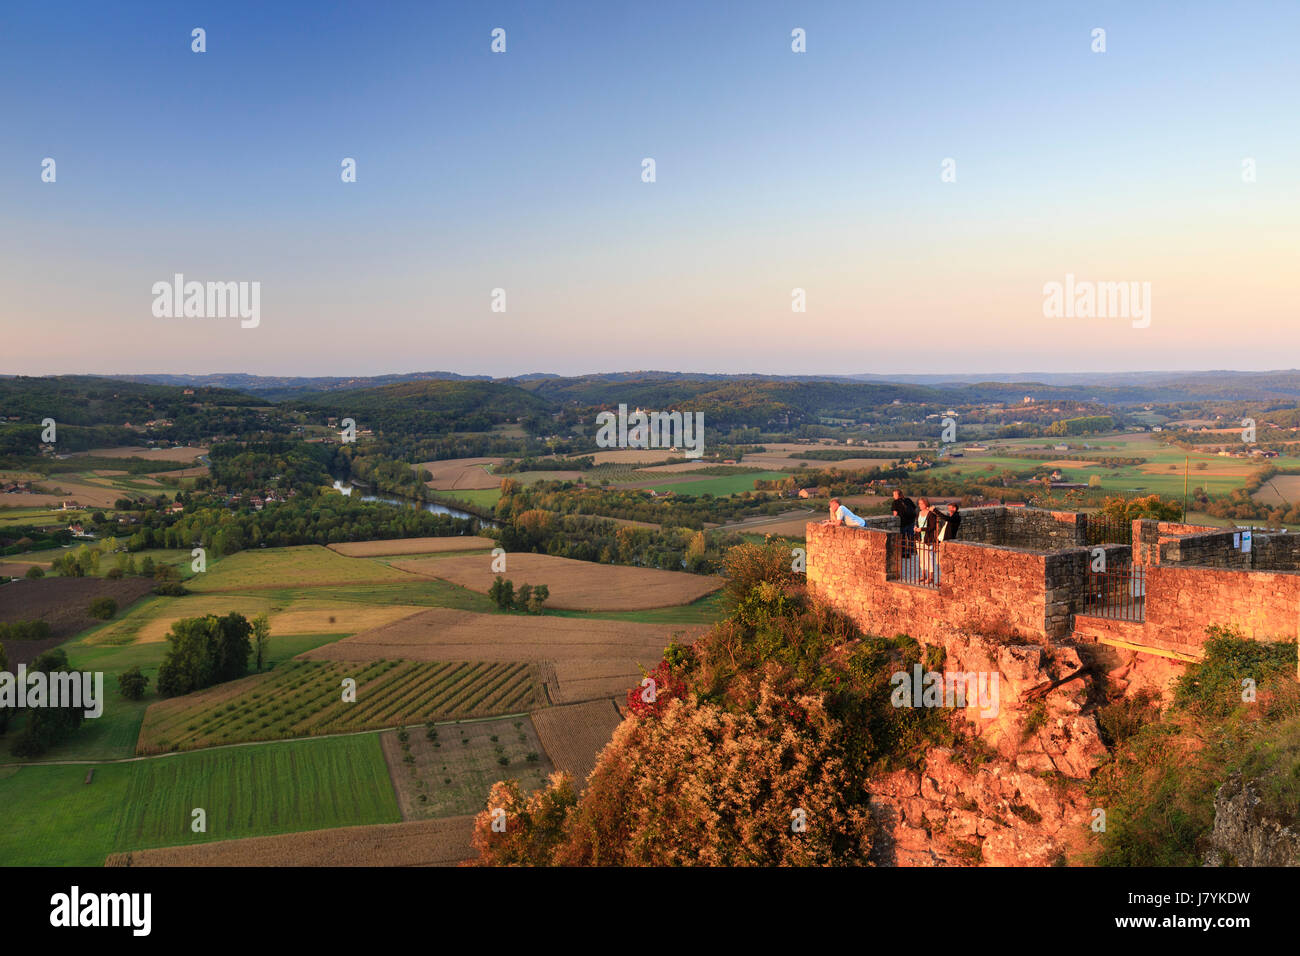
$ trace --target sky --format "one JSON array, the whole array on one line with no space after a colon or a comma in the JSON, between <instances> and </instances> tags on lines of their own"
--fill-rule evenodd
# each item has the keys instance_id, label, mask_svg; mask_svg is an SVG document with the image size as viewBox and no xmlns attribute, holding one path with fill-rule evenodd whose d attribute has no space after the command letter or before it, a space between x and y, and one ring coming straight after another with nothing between
<instances>
[{"instance_id":1,"label":"sky","mask_svg":"<svg viewBox=\"0 0 1300 956\"><path fill-rule=\"evenodd\" d=\"M216 373L364 375L436 369L494 375L651 369L784 374L926 373L1300 367L1300 292L1300 3L1286 2L674 2L485 2L10 4L0 5L0 374ZM155 282L258 282L257 326L229 317L155 315ZM1137 282L1142 315L1049 314L1044 288L1072 283ZM356 182L341 181L344 159L356 160ZM193 29L205 30L206 52L193 52ZM492 52L494 29L505 30L505 52ZM793 52L793 30L803 30L806 52Z\"/></svg>"}]
</instances>

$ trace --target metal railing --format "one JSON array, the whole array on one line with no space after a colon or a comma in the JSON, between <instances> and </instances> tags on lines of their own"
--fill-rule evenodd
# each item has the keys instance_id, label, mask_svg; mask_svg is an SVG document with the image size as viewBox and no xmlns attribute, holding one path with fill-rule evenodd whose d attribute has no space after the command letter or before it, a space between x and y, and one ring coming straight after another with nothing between
<instances>
[{"instance_id":1,"label":"metal railing","mask_svg":"<svg viewBox=\"0 0 1300 956\"><path fill-rule=\"evenodd\" d=\"M1087 516L1086 529L1087 545L1116 544L1132 545L1133 541L1132 530L1132 520L1122 520L1096 514Z\"/></svg>"},{"instance_id":2,"label":"metal railing","mask_svg":"<svg viewBox=\"0 0 1300 956\"><path fill-rule=\"evenodd\" d=\"M1083 614L1124 621L1142 622L1145 618L1145 567L1138 565L1116 567L1105 571L1089 571Z\"/></svg>"},{"instance_id":3,"label":"metal railing","mask_svg":"<svg viewBox=\"0 0 1300 956\"><path fill-rule=\"evenodd\" d=\"M938 545L922 545L915 542L905 541L900 535L898 544L900 548L898 580L907 584L938 589L940 576L939 550Z\"/></svg>"}]
</instances>

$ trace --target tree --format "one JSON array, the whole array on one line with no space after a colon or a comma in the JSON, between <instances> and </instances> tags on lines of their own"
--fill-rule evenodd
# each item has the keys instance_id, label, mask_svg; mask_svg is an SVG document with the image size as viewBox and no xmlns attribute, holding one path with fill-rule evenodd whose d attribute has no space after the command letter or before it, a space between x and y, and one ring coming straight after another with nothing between
<instances>
[{"instance_id":1,"label":"tree","mask_svg":"<svg viewBox=\"0 0 1300 956\"><path fill-rule=\"evenodd\" d=\"M262 671L269 646L270 633L267 615L263 614L254 618L252 622L252 630L254 646L256 654L256 668L258 672Z\"/></svg>"},{"instance_id":2,"label":"tree","mask_svg":"<svg viewBox=\"0 0 1300 956\"><path fill-rule=\"evenodd\" d=\"M148 677L142 673L141 668L137 665L120 674L118 678L119 689L125 699L138 701L143 698L149 681Z\"/></svg>"},{"instance_id":3,"label":"tree","mask_svg":"<svg viewBox=\"0 0 1300 956\"><path fill-rule=\"evenodd\" d=\"M24 730L12 746L11 751L15 756L26 757L39 756L73 734L84 718L85 701L73 706L70 701L61 706L48 706L27 708L28 718ZM29 673L38 672L49 674L70 671L66 652L59 647L40 654L28 668Z\"/></svg>"},{"instance_id":4,"label":"tree","mask_svg":"<svg viewBox=\"0 0 1300 956\"><path fill-rule=\"evenodd\" d=\"M533 585L524 583L519 586L515 593L513 606L516 610L525 611L529 609L533 594Z\"/></svg>"},{"instance_id":5,"label":"tree","mask_svg":"<svg viewBox=\"0 0 1300 956\"><path fill-rule=\"evenodd\" d=\"M28 579L38 579L44 577L45 572L40 567L33 565L26 570L25 577Z\"/></svg>"},{"instance_id":6,"label":"tree","mask_svg":"<svg viewBox=\"0 0 1300 956\"><path fill-rule=\"evenodd\" d=\"M87 611L91 617L100 620L109 620L116 614L118 607L117 603L112 597L102 596L92 600Z\"/></svg>"},{"instance_id":7,"label":"tree","mask_svg":"<svg viewBox=\"0 0 1300 956\"><path fill-rule=\"evenodd\" d=\"M179 620L173 624L167 638L169 645L158 673L157 688L164 697L180 695L243 676L247 671L248 658L252 650L250 638L252 626L243 615L232 612L223 618L213 615Z\"/></svg>"},{"instance_id":8,"label":"tree","mask_svg":"<svg viewBox=\"0 0 1300 956\"><path fill-rule=\"evenodd\" d=\"M539 614L542 612L542 607L549 596L549 590L547 585L541 584L533 588L530 600L527 603L527 609L530 613Z\"/></svg>"}]
</instances>

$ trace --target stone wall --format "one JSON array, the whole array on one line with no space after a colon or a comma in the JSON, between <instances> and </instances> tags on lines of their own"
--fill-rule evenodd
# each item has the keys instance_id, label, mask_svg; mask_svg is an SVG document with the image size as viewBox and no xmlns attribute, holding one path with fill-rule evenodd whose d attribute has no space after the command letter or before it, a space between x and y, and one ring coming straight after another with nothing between
<instances>
[{"instance_id":1,"label":"stone wall","mask_svg":"<svg viewBox=\"0 0 1300 956\"><path fill-rule=\"evenodd\" d=\"M1260 570L1289 571L1300 571L1300 534L1286 533L1265 534L1255 533L1252 537L1252 553L1253 567Z\"/></svg>"},{"instance_id":2,"label":"stone wall","mask_svg":"<svg viewBox=\"0 0 1300 956\"><path fill-rule=\"evenodd\" d=\"M942 543L939 554L940 583L937 589L899 581L902 537L892 516L875 519L868 528L835 527L814 523L807 525L807 581L811 591L851 617L864 631L887 636L905 633L926 643L940 642L953 628L1033 643L1050 643L1076 636L1086 640L1109 634L1127 642L1199 657L1210 624L1237 626L1245 636L1258 639L1289 639L1300 635L1300 570L1251 570L1250 560L1292 564L1300 558L1300 536L1256 536L1257 549L1246 555L1231 547L1233 531L1157 522L1135 522L1133 547L1104 544L1109 569L1145 563L1145 621L1117 622L1082 614L1096 548L1067 545L1086 536L1085 517L1040 511L997 507L965 511L960 539ZM1051 544L1037 551L997 544L998 538ZM970 539L967 521L973 533L994 538L994 543Z\"/></svg>"},{"instance_id":3,"label":"stone wall","mask_svg":"<svg viewBox=\"0 0 1300 956\"><path fill-rule=\"evenodd\" d=\"M1087 550L1066 554L1032 553L963 540L945 542L940 548L940 588L911 585L897 579L901 550L901 534L870 528L833 527L816 523L807 525L807 579L810 590L850 616L864 631L889 636L904 633L930 643L956 626L1040 643L1068 636L1080 576L1086 569Z\"/></svg>"},{"instance_id":4,"label":"stone wall","mask_svg":"<svg viewBox=\"0 0 1300 956\"><path fill-rule=\"evenodd\" d=\"M1205 628L1212 624L1238 626L1246 637L1257 639L1284 639L1296 637L1300 630L1300 574L1292 572L1270 572L1161 565L1147 569L1145 644L1198 654L1206 638Z\"/></svg>"}]
</instances>

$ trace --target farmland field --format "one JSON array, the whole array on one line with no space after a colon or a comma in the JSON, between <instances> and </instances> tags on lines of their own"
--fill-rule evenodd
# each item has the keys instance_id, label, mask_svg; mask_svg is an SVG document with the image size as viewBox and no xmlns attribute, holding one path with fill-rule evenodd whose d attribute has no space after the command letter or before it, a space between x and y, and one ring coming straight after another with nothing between
<instances>
[{"instance_id":1,"label":"farmland field","mask_svg":"<svg viewBox=\"0 0 1300 956\"><path fill-rule=\"evenodd\" d=\"M485 716L529 710L541 702L539 672L527 663L509 662L472 663L379 660L359 663L292 661L271 671L151 705L146 714L137 749L142 755L222 744L350 732L431 720ZM356 702L342 701L342 679L356 680Z\"/></svg>"},{"instance_id":2,"label":"farmland field","mask_svg":"<svg viewBox=\"0 0 1300 956\"><path fill-rule=\"evenodd\" d=\"M8 824L0 827L0 863L6 866L100 866L109 852L116 848L117 815L127 796L134 764L110 764L94 768L93 783L84 784L89 767L74 765L50 766L25 766L12 774L0 769L0 800ZM14 821L23 821L21 826L8 825Z\"/></svg>"},{"instance_id":3,"label":"farmland field","mask_svg":"<svg viewBox=\"0 0 1300 956\"><path fill-rule=\"evenodd\" d=\"M134 762L124 803L119 810L115 849L130 850L357 824L393 823L400 818L376 734L223 749ZM207 833L191 832L191 811L203 807L207 816Z\"/></svg>"},{"instance_id":4,"label":"farmland field","mask_svg":"<svg viewBox=\"0 0 1300 956\"><path fill-rule=\"evenodd\" d=\"M132 458L169 462L190 462L208 453L209 449L205 447L177 446L166 448L123 446L125 447L95 449L82 453L85 457L97 457L121 459Z\"/></svg>"},{"instance_id":5,"label":"farmland field","mask_svg":"<svg viewBox=\"0 0 1300 956\"><path fill-rule=\"evenodd\" d=\"M476 458L451 459L426 462L415 465L415 468L429 471L433 478L425 484L431 489L450 490L494 489L498 487L501 479L491 473L488 467L499 463L504 459L497 457L480 457Z\"/></svg>"},{"instance_id":6,"label":"farmland field","mask_svg":"<svg viewBox=\"0 0 1300 956\"><path fill-rule=\"evenodd\" d=\"M549 590L548 608L583 610L634 610L689 603L720 588L723 582L719 577L637 567L601 564L541 554L520 553L508 555L505 575L518 587L521 583L546 584ZM465 556L394 562L393 567L414 573L440 578L481 593L487 593L496 577L486 556Z\"/></svg>"},{"instance_id":7,"label":"farmland field","mask_svg":"<svg viewBox=\"0 0 1300 956\"><path fill-rule=\"evenodd\" d=\"M407 820L466 815L482 811L487 793L494 782L508 778L518 780L525 793L541 787L553 769L529 717L522 715L495 720L437 724L431 728L421 725L406 727L407 741L401 741L397 731L386 731L380 736L403 818Z\"/></svg>"},{"instance_id":8,"label":"farmland field","mask_svg":"<svg viewBox=\"0 0 1300 956\"><path fill-rule=\"evenodd\" d=\"M54 637L66 638L99 622L87 614L90 601L103 596L114 598L121 611L151 591L154 585L154 580L137 577L130 577L114 580L92 577L82 578L49 576L36 580L21 580L5 585L0 593L0 621L43 620L49 622Z\"/></svg>"},{"instance_id":9,"label":"farmland field","mask_svg":"<svg viewBox=\"0 0 1300 956\"><path fill-rule=\"evenodd\" d=\"M296 547L274 548L242 551L211 564L208 571L190 582L188 586L197 591L234 590L370 583L400 582L410 578L382 564L343 556L317 544Z\"/></svg>"},{"instance_id":10,"label":"farmland field","mask_svg":"<svg viewBox=\"0 0 1300 956\"><path fill-rule=\"evenodd\" d=\"M475 858L471 842L473 816L403 823L356 826L300 832L112 854L105 863L109 866L212 866L219 867L270 866L304 867L317 866L451 866Z\"/></svg>"},{"instance_id":11,"label":"farmland field","mask_svg":"<svg viewBox=\"0 0 1300 956\"><path fill-rule=\"evenodd\" d=\"M466 489L458 488L454 490L434 491L433 496L434 500L455 507L456 502L461 501L480 507L487 508L493 508L499 500L501 495L499 487L494 487L487 489Z\"/></svg>"},{"instance_id":12,"label":"farmland field","mask_svg":"<svg viewBox=\"0 0 1300 956\"><path fill-rule=\"evenodd\" d=\"M783 471L763 471L703 478L691 481L667 480L638 483L638 487L648 488L661 492L671 491L678 495L698 495L711 494L717 498L754 490L754 481L759 480L775 480L784 479L788 473Z\"/></svg>"},{"instance_id":13,"label":"farmland field","mask_svg":"<svg viewBox=\"0 0 1300 956\"><path fill-rule=\"evenodd\" d=\"M423 609L420 605L388 604L361 604L339 601L308 591L292 600L277 599L273 593L265 591L239 595L223 591L163 599L142 608L140 614L133 614L108 624L88 639L92 644L164 642L171 627L179 619L213 614L221 616L235 610L249 618L267 613L272 633L280 636L334 633L354 633L394 621Z\"/></svg>"},{"instance_id":14,"label":"farmland field","mask_svg":"<svg viewBox=\"0 0 1300 956\"><path fill-rule=\"evenodd\" d=\"M557 769L572 775L576 787L581 789L595 765L599 752L609 741L621 718L612 700L604 699L575 704L558 706L534 713L532 719L542 744Z\"/></svg>"},{"instance_id":15,"label":"farmland field","mask_svg":"<svg viewBox=\"0 0 1300 956\"><path fill-rule=\"evenodd\" d=\"M0 827L0 861L7 865L101 865L109 852L346 825L396 822L400 816L376 735L369 735L226 749L174 757L95 766L92 783L84 782L90 767L83 765L27 766L10 775L0 774L0 800L8 820L23 819L24 827ZM202 807L207 813L207 833L191 832L191 810Z\"/></svg>"},{"instance_id":16,"label":"farmland field","mask_svg":"<svg viewBox=\"0 0 1300 956\"><path fill-rule=\"evenodd\" d=\"M379 661L386 660L441 661L454 660L550 662L543 678L552 702L571 702L623 693L639 681L643 670L660 662L665 647L674 639L689 642L706 628L702 625L660 624L548 615L479 614L436 607L396 623L315 648L301 656L306 660L347 661Z\"/></svg>"},{"instance_id":17,"label":"farmland field","mask_svg":"<svg viewBox=\"0 0 1300 956\"><path fill-rule=\"evenodd\" d=\"M327 545L329 549L347 557L367 557L437 553L449 551L491 549L495 543L491 538L464 536L430 537L382 540L343 543Z\"/></svg>"}]
</instances>

